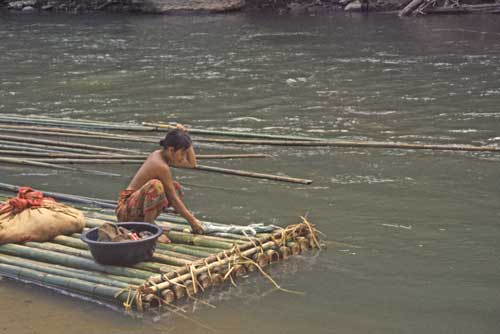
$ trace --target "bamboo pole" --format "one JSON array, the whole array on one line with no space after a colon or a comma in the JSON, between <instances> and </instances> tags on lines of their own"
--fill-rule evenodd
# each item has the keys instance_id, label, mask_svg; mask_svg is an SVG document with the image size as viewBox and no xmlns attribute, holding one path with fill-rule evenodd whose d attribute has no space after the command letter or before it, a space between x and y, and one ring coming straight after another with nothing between
<instances>
[{"instance_id":1,"label":"bamboo pole","mask_svg":"<svg viewBox=\"0 0 500 334\"><path fill-rule=\"evenodd\" d=\"M98 264L91 260L70 255L62 254L56 252L37 249L15 244L5 244L0 246L0 253L31 259L38 261L46 262L75 268L101 272L121 276L146 279L153 275L155 273L131 268Z\"/></svg>"},{"instance_id":2,"label":"bamboo pole","mask_svg":"<svg viewBox=\"0 0 500 334\"><path fill-rule=\"evenodd\" d=\"M0 145L0 154L42 158L70 159L71 160L89 160L93 159L100 160L131 160L143 162L148 156L147 154L141 155L109 155L87 154L66 153L54 152L38 152L35 148L34 152L25 149L25 151L2 149L2 145ZM234 159L257 158L270 158L272 155L264 154L197 154L196 158L201 160L208 159Z\"/></svg>"},{"instance_id":3,"label":"bamboo pole","mask_svg":"<svg viewBox=\"0 0 500 334\"><path fill-rule=\"evenodd\" d=\"M181 275L168 281L163 281L163 278L160 276L156 276L150 277L149 281L156 283L148 287L152 293L156 293L163 290L171 287L171 284L180 283L191 278L193 274L194 275L198 275L206 272L214 267L227 265L229 262L233 262L241 256L238 254L234 254L230 256L215 262L209 263L206 265L197 268L193 266L191 268L191 272ZM247 250L241 252L241 255L247 257L251 257L252 255L261 251L261 249L266 250L273 247L276 244L272 241L265 243L258 247L254 247Z\"/></svg>"},{"instance_id":4,"label":"bamboo pole","mask_svg":"<svg viewBox=\"0 0 500 334\"><path fill-rule=\"evenodd\" d=\"M123 154L125 153L138 154L139 152L135 150L126 149L104 146L93 145L77 143L65 142L48 140L44 139L34 138L30 138L15 136L4 135L0 135L0 139L6 141L21 143L39 144L52 145L58 147L65 147L83 149L90 149L95 151L104 152L119 152Z\"/></svg>"},{"instance_id":5,"label":"bamboo pole","mask_svg":"<svg viewBox=\"0 0 500 334\"><path fill-rule=\"evenodd\" d=\"M160 248L158 247L162 243L157 243L156 250L153 256L152 261L176 266L182 266L198 259L199 257L192 256L178 252ZM57 244L83 250L87 250L89 249L87 244L79 239L80 235L75 233L74 236L62 236L62 235L55 237L52 241Z\"/></svg>"},{"instance_id":6,"label":"bamboo pole","mask_svg":"<svg viewBox=\"0 0 500 334\"><path fill-rule=\"evenodd\" d=\"M193 128L189 128L187 132L194 134L199 134L216 135L234 137L262 138L271 139L294 140L309 141L318 141L325 140L322 138L317 138L300 136L282 135L263 134L259 133L249 132L235 131L215 130L199 129ZM161 123L154 123L142 122L142 125L149 126L157 130L168 129L175 129L177 126Z\"/></svg>"},{"instance_id":7,"label":"bamboo pole","mask_svg":"<svg viewBox=\"0 0 500 334\"><path fill-rule=\"evenodd\" d=\"M190 244L214 248L222 248L229 249L235 244L243 244L247 242L240 239L229 239L207 235L197 235L184 232L185 228L184 226L171 223L162 222L157 224L161 227L167 227L168 231L164 233L175 243ZM86 218L86 227L99 227L107 221L97 218Z\"/></svg>"},{"instance_id":8,"label":"bamboo pole","mask_svg":"<svg viewBox=\"0 0 500 334\"><path fill-rule=\"evenodd\" d=\"M28 242L24 244L27 247L50 251L74 256L87 259L95 260L90 252L91 251L74 248L68 246L64 246L59 244L47 242L40 243L36 242ZM187 263L175 260L170 261L166 260L167 256L157 256L155 260L160 260L158 264L153 261L146 261L137 263L129 266L129 267L141 270L149 271L157 273L160 272L164 272L175 271L178 267L186 264ZM183 263L174 265L173 263ZM164 263L165 261L170 263Z\"/></svg>"},{"instance_id":9,"label":"bamboo pole","mask_svg":"<svg viewBox=\"0 0 500 334\"><path fill-rule=\"evenodd\" d=\"M159 143L160 138L142 137L123 135L110 134L104 133L85 131L79 131L79 133L68 132L68 130L57 131L55 130L40 130L18 129L11 127L0 126L0 133L6 133L23 134L36 135L79 138L100 139L114 141L127 141L145 143ZM274 140L265 140L229 139L210 138L202 137L193 138L193 142L214 143L247 144L262 145L275 145L298 146L296 143L304 143L309 144L303 146L318 146L313 144L325 142L325 140L296 140L283 141L282 139Z\"/></svg>"},{"instance_id":10,"label":"bamboo pole","mask_svg":"<svg viewBox=\"0 0 500 334\"><path fill-rule=\"evenodd\" d=\"M175 244L169 243L171 244L158 244L159 247L164 249L169 250L175 251L180 253L194 256L205 257L225 251L221 248L216 248L197 246L193 245L181 244Z\"/></svg>"},{"instance_id":11,"label":"bamboo pole","mask_svg":"<svg viewBox=\"0 0 500 334\"><path fill-rule=\"evenodd\" d=\"M175 126L163 123L151 123L143 122L142 125L124 124L119 124L107 122L101 122L75 119L73 120L66 120L50 118L36 118L13 116L0 116L0 123L15 124L27 124L36 125L57 126L89 128L105 130L139 131L142 132L156 132L174 128ZM190 128L189 132L193 134L197 134L216 135L234 137L264 138L269 139L297 140L304 141L320 141L324 138L317 138L301 136L264 134L258 133L237 131L217 130L213 130Z\"/></svg>"},{"instance_id":12,"label":"bamboo pole","mask_svg":"<svg viewBox=\"0 0 500 334\"><path fill-rule=\"evenodd\" d=\"M211 251L213 252L205 251L189 247L190 245L171 244L167 244L157 243L157 249L164 250L174 251L179 253L188 255L193 256L204 258L219 252L217 250Z\"/></svg>"},{"instance_id":13,"label":"bamboo pole","mask_svg":"<svg viewBox=\"0 0 500 334\"><path fill-rule=\"evenodd\" d=\"M146 143L157 143L160 141L156 138L138 137L122 135L117 135L87 132L88 133L76 133L65 131L38 130L22 129L18 129L11 127L0 126L0 132L4 133L27 134L34 135L53 136L60 137L87 138L92 139L100 139L114 141L128 141Z\"/></svg>"},{"instance_id":14,"label":"bamboo pole","mask_svg":"<svg viewBox=\"0 0 500 334\"><path fill-rule=\"evenodd\" d=\"M95 121L77 120L66 120L43 117L39 117L33 118L28 117L12 116L5 115L0 117L0 123L9 124L26 124L43 125L60 126L62 125L67 127L86 128L108 130L133 131L151 131L155 130L151 127L147 127L138 125L123 125L112 123L107 123Z\"/></svg>"},{"instance_id":15,"label":"bamboo pole","mask_svg":"<svg viewBox=\"0 0 500 334\"><path fill-rule=\"evenodd\" d=\"M82 273L74 272L70 271L63 267L57 267L41 262L32 261L17 257L13 257L5 255L0 256L0 263L21 267L45 273L84 280L89 282L96 283L123 288L128 287L130 284L120 281L114 280L110 277L107 277L103 275L97 275L97 273L90 272ZM143 283L142 279L140 282Z\"/></svg>"},{"instance_id":16,"label":"bamboo pole","mask_svg":"<svg viewBox=\"0 0 500 334\"><path fill-rule=\"evenodd\" d=\"M140 165L144 163L145 159L140 160L134 159L88 159L80 158L76 159L60 158L35 158L30 161L43 162L51 162L54 164L66 164L76 165L87 164L111 164L128 165L132 164L133 165Z\"/></svg>"},{"instance_id":17,"label":"bamboo pole","mask_svg":"<svg viewBox=\"0 0 500 334\"><path fill-rule=\"evenodd\" d=\"M296 178L268 174L251 172L240 170L236 170L224 168L209 166L202 165L198 165L194 168L197 170L207 171L220 173L227 174L242 176L254 178L267 179L269 180L303 184L310 184L313 182L312 180Z\"/></svg>"},{"instance_id":18,"label":"bamboo pole","mask_svg":"<svg viewBox=\"0 0 500 334\"><path fill-rule=\"evenodd\" d=\"M14 145L4 144L0 143L0 149L2 149L2 153L11 155L16 154L20 152L25 152L24 156L32 156L40 154L65 154L68 158L73 157L77 154L75 153L67 152L63 152L56 150L46 149L39 147L29 147L30 144L24 144L27 146L12 144ZM99 157L103 157L100 154Z\"/></svg>"},{"instance_id":19,"label":"bamboo pole","mask_svg":"<svg viewBox=\"0 0 500 334\"><path fill-rule=\"evenodd\" d=\"M213 237L206 236L202 235L196 235L174 231L170 231L166 234L172 242L176 243L191 244L209 247L214 247L226 249L230 249L235 245L226 241L222 241Z\"/></svg>"},{"instance_id":20,"label":"bamboo pole","mask_svg":"<svg viewBox=\"0 0 500 334\"><path fill-rule=\"evenodd\" d=\"M47 168L62 170L75 171L87 174L105 176L121 176L118 174L112 173L93 170L71 167L63 166L46 162L42 162L35 160L4 157L0 157L0 163L3 163L19 165L31 166Z\"/></svg>"},{"instance_id":21,"label":"bamboo pole","mask_svg":"<svg viewBox=\"0 0 500 334\"><path fill-rule=\"evenodd\" d=\"M26 150L38 152L60 153L73 154L93 154L103 156L107 156L114 155L114 153L96 151L96 150L83 149L79 149L66 147L55 147L50 145L30 143L17 142L10 140L0 140L0 144L4 147L6 146L14 149L21 150Z\"/></svg>"},{"instance_id":22,"label":"bamboo pole","mask_svg":"<svg viewBox=\"0 0 500 334\"><path fill-rule=\"evenodd\" d=\"M367 141L335 140L313 141L304 141L262 140L244 140L222 139L213 139L197 138L196 142L206 142L228 144L270 145L285 146L299 146L322 147L338 147L361 148L385 148L418 150L416 149L429 150L462 151L500 152L500 147L492 146L476 146L461 144L427 144L411 143L389 142Z\"/></svg>"},{"instance_id":23,"label":"bamboo pole","mask_svg":"<svg viewBox=\"0 0 500 334\"><path fill-rule=\"evenodd\" d=\"M115 297L124 289L121 288L94 283L75 278L66 277L37 271L35 270L25 268L1 263L0 266L0 273L9 277L35 282L68 290L75 291L89 295L115 301Z\"/></svg>"},{"instance_id":24,"label":"bamboo pole","mask_svg":"<svg viewBox=\"0 0 500 334\"><path fill-rule=\"evenodd\" d=\"M326 140L318 138L302 137L292 136L301 140L259 140L219 139L199 138L195 141L204 142L240 144L296 146L320 146L343 147L359 147L382 148L419 149L441 150L464 151L483 151L500 152L500 147L492 146L478 146L455 144L457 145L442 145L388 142L364 141L334 140ZM91 124L104 128L125 130L130 127L132 131L136 130L143 131L154 131L159 126L139 126L135 127L117 125L113 123L100 122L99 124L87 122L85 120L73 121L64 121L51 118L50 123L47 119L33 118L24 118L17 116L0 116L0 122L9 123L16 123L39 124L46 123L62 124L66 126L83 126ZM194 129L189 131L193 133L193 130L198 130L207 134L213 130L206 130ZM263 135L267 138L272 138L277 139L277 136L271 135ZM164 124L168 129L172 125Z\"/></svg>"},{"instance_id":25,"label":"bamboo pole","mask_svg":"<svg viewBox=\"0 0 500 334\"><path fill-rule=\"evenodd\" d=\"M292 231L286 232L283 230L278 231L260 238L258 243L251 241L244 244L238 245L240 252L255 248L257 244L260 246L269 242L272 241L273 243L285 237L285 235L287 239L290 235L301 235L305 231L309 230L306 224L302 223L295 225ZM196 261L190 265L194 267L207 265L205 264L209 263L219 263L221 259L227 258L232 255L231 251L225 250L224 251L210 256L202 260ZM175 278L175 277L189 272L189 268L185 267L179 269L175 274L171 273L167 273L166 277L170 279ZM160 276L154 276L150 279L155 283L162 281ZM298 247L300 253L300 247L295 243ZM262 255L267 258L265 254Z\"/></svg>"}]
</instances>

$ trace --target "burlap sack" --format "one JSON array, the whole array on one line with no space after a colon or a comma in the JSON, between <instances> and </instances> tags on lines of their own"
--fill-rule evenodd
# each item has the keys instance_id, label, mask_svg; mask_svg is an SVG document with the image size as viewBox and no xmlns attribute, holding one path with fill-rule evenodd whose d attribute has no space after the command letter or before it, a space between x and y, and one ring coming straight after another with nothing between
<instances>
[{"instance_id":1,"label":"burlap sack","mask_svg":"<svg viewBox=\"0 0 500 334\"><path fill-rule=\"evenodd\" d=\"M82 232L85 224L84 217L82 213L78 210L60 203L55 202L45 203L42 207L34 208L28 208L18 213L8 212L0 214L0 244L12 242L15 243L20 243L28 241L36 241L40 242L47 241L58 235L67 235Z\"/></svg>"}]
</instances>

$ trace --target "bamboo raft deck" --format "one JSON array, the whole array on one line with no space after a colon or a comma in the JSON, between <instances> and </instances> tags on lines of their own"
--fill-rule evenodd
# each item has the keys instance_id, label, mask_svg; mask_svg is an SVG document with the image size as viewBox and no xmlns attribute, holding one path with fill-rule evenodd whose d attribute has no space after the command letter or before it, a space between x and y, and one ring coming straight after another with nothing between
<instances>
[{"instance_id":1,"label":"bamboo raft deck","mask_svg":"<svg viewBox=\"0 0 500 334\"><path fill-rule=\"evenodd\" d=\"M262 233L252 237L227 233L222 236L198 235L191 234L189 225L184 219L174 215L162 214L157 221L158 225L165 229L172 243L168 244L157 243L152 260L125 267L99 264L94 261L86 243L80 240L80 234L65 236L58 236L49 242L27 242L23 244L0 244L0 275L15 279L55 288L108 303L122 304L126 310L134 309L140 311L150 308L155 308L191 297L211 287L240 279L248 272L259 271L271 281L276 287L281 288L262 269L270 264L312 248L320 248L315 228L304 218L301 223L277 229L270 233ZM106 222L116 222L111 210L99 208L84 208L71 204L84 212L86 220L86 228L96 227ZM0 195L0 202L7 197Z\"/></svg>"}]
</instances>

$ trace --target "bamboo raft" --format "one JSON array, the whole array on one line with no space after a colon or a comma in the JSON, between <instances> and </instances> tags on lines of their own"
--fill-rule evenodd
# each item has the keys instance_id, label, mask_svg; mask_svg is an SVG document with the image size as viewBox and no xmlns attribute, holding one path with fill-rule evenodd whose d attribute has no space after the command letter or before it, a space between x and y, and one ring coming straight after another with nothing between
<instances>
[{"instance_id":1,"label":"bamboo raft","mask_svg":"<svg viewBox=\"0 0 500 334\"><path fill-rule=\"evenodd\" d=\"M49 242L27 242L23 244L0 244L0 275L88 297L103 302L123 305L126 311L133 309L138 311L165 306L194 296L212 287L230 282L233 284L248 272L257 271L267 277L276 288L282 289L263 269L270 264L313 248L320 248L316 230L304 217L300 223L277 229L270 233L258 234L254 237L227 233L222 236L198 235L191 234L190 226L182 217L162 213L157 222L166 232L172 243L168 244L157 243L155 252L151 260L126 267L99 264L94 261L86 243L80 240L80 234L65 236L58 236ZM109 209L79 208L84 212L86 219L86 228L92 228L116 220ZM0 196L0 202L7 196Z\"/></svg>"}]
</instances>

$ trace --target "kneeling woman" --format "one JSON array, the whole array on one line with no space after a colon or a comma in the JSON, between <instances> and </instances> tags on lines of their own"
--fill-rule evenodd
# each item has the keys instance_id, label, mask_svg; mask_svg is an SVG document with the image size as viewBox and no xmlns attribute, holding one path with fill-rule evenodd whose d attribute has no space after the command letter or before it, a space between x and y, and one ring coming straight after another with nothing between
<instances>
[{"instance_id":1,"label":"kneeling woman","mask_svg":"<svg viewBox=\"0 0 500 334\"><path fill-rule=\"evenodd\" d=\"M203 226L186 207L180 198L177 192L176 182L172 180L170 166L196 168L196 157L191 140L186 130L182 125L178 125L176 129L171 130L160 143L163 148L152 152L136 173L126 190L120 192L118 204L115 210L117 220L121 222L140 221L154 223L159 214L170 205L189 222L194 233L203 233ZM158 241L163 242L171 242L164 234Z\"/></svg>"}]
</instances>

